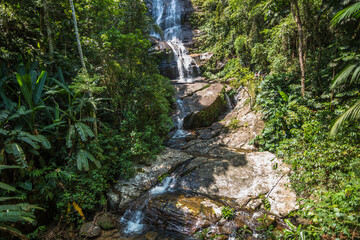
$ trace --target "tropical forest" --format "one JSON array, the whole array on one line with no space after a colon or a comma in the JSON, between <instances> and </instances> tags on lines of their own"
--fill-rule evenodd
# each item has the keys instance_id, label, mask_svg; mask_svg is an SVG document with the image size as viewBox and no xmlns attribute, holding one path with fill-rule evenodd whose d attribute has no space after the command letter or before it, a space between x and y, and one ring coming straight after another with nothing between
<instances>
[{"instance_id":1,"label":"tropical forest","mask_svg":"<svg viewBox=\"0 0 360 240\"><path fill-rule=\"evenodd\" d=\"M0 240L64 240L83 239L106 240L232 240L274 239L325 240L360 239L360 2L356 0L0 0Z\"/></svg>"}]
</instances>

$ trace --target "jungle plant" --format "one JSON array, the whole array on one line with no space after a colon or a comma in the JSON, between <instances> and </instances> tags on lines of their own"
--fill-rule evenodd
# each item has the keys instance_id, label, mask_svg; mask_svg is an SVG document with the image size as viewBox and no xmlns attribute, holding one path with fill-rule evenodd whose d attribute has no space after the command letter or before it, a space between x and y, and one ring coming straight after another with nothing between
<instances>
[{"instance_id":1,"label":"jungle plant","mask_svg":"<svg viewBox=\"0 0 360 240\"><path fill-rule=\"evenodd\" d=\"M22 199L21 197L13 197L6 194L4 197L1 193L0 200L1 204L0 205L0 230L6 232L10 233L12 235L21 239L27 239L27 237L19 230L9 225L9 223L16 223L23 222L34 223L36 222L35 217L33 213L35 209L45 210L39 207L25 203L14 203L14 201L18 201ZM0 182L0 188L4 193L4 191L11 192L18 192L15 187L12 186L3 182ZM0 172L7 169L16 169L20 168L19 166L5 165L0 165ZM5 203L10 202L12 203Z\"/></svg>"},{"instance_id":2,"label":"jungle plant","mask_svg":"<svg viewBox=\"0 0 360 240\"><path fill-rule=\"evenodd\" d=\"M221 210L222 217L227 220L232 220L235 216L235 214L234 209L228 206L224 206Z\"/></svg>"},{"instance_id":3,"label":"jungle plant","mask_svg":"<svg viewBox=\"0 0 360 240\"><path fill-rule=\"evenodd\" d=\"M284 229L282 235L284 240L285 239L290 239L303 240L307 240L306 235L304 230L302 230L302 226L301 224L297 227L291 223L292 222L288 219L284 219L285 222L289 229Z\"/></svg>"}]
</instances>

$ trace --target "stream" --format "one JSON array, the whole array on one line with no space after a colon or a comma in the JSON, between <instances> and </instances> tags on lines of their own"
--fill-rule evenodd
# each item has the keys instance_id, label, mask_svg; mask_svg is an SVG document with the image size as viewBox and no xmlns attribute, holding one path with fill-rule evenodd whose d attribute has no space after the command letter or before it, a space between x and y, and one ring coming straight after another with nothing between
<instances>
[{"instance_id":1,"label":"stream","mask_svg":"<svg viewBox=\"0 0 360 240\"><path fill-rule=\"evenodd\" d=\"M182 21L184 11L184 0L152 0L152 8L151 12L156 24L160 26L163 34L153 32L151 36L166 42L172 50L178 73L178 78L172 80L179 92L186 92L185 96L176 98L176 111L173 117L175 127L169 134L170 148L166 148L158 157L149 164L139 166L136 174L133 178L119 181L109 193L111 208L121 214L119 218L122 239L182 239L186 240L199 239L264 239L258 229L271 225L281 228L283 224L282 218L296 208L296 195L284 187L289 182L287 177L281 176L274 170L273 164L279 164L278 171L287 171L287 167L282 165L271 152L256 152L249 145L250 139L260 133L263 125L260 115L252 112L249 106L246 90L242 90L237 96L234 107L228 95L223 94L225 102L219 100L224 89L222 84L194 81L200 74L199 67L190 55L184 43L184 27ZM184 129L184 121L190 113L194 113L195 105L200 109L207 104L217 107L219 115L227 105L228 112L223 116L224 122L218 122L218 115L214 115L207 126L193 127L197 131L190 133ZM231 132L225 125L235 120L244 125ZM230 217L226 219L223 213L223 208L230 209ZM271 207L264 207L264 196ZM157 236L152 238L145 237L149 232ZM208 238L201 238L202 234Z\"/></svg>"}]
</instances>

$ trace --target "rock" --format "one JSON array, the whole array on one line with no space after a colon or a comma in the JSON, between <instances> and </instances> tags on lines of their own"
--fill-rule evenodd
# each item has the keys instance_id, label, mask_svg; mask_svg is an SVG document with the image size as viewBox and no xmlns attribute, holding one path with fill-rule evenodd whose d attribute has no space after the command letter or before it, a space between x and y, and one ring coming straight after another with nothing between
<instances>
[{"instance_id":1,"label":"rock","mask_svg":"<svg viewBox=\"0 0 360 240\"><path fill-rule=\"evenodd\" d=\"M113 219L105 214L102 215L98 218L97 223L101 228L105 230L109 230L115 228L115 224Z\"/></svg>"},{"instance_id":2,"label":"rock","mask_svg":"<svg viewBox=\"0 0 360 240\"><path fill-rule=\"evenodd\" d=\"M156 232L148 232L145 234L145 238L148 240L155 240L158 236L159 234Z\"/></svg>"},{"instance_id":3,"label":"rock","mask_svg":"<svg viewBox=\"0 0 360 240\"><path fill-rule=\"evenodd\" d=\"M101 228L98 226L93 224L93 222L88 222L84 224L83 224L80 229L80 235L84 237L96 237L100 236L101 232Z\"/></svg>"},{"instance_id":4,"label":"rock","mask_svg":"<svg viewBox=\"0 0 360 240\"><path fill-rule=\"evenodd\" d=\"M115 229L111 230L103 230L100 237L95 238L95 240L119 240L121 236L120 231L119 233L119 229Z\"/></svg>"},{"instance_id":5,"label":"rock","mask_svg":"<svg viewBox=\"0 0 360 240\"><path fill-rule=\"evenodd\" d=\"M185 169L186 174L177 181L177 188L185 190L213 196L233 198L239 206L246 207L250 199L255 199L262 195L266 195L271 191L269 197L269 201L271 205L271 212L277 215L283 216L294 210L296 206L296 196L294 192L289 189L285 188L284 184L289 184L289 179L285 176L281 176L272 168L276 162L285 173L286 168L271 152L259 152L249 153L235 152L225 148L214 148L206 154L215 158L212 159L208 157L194 159ZM286 204L283 200L286 199Z\"/></svg>"},{"instance_id":6,"label":"rock","mask_svg":"<svg viewBox=\"0 0 360 240\"><path fill-rule=\"evenodd\" d=\"M207 140L216 136L220 134L221 130L203 129L205 130L199 130L198 133L199 133L199 137L204 140Z\"/></svg>"},{"instance_id":7,"label":"rock","mask_svg":"<svg viewBox=\"0 0 360 240\"><path fill-rule=\"evenodd\" d=\"M140 167L141 171L137 172L135 176L129 179L119 180L108 193L109 204L111 209L117 211L124 210L128 204L137 198L147 190L154 186L158 180L158 177L169 172L170 170L174 168L179 164L193 157L184 152L168 148L165 148L162 153L158 155L156 159L151 161L153 162L151 166L146 166Z\"/></svg>"},{"instance_id":8,"label":"rock","mask_svg":"<svg viewBox=\"0 0 360 240\"><path fill-rule=\"evenodd\" d=\"M150 200L146 208L145 217L145 221L156 227L172 232L188 235L192 235L200 229L208 227L216 223L221 218L221 207L225 206L220 201L212 200L206 197L186 195L181 193L170 193L168 194L159 196Z\"/></svg>"},{"instance_id":9,"label":"rock","mask_svg":"<svg viewBox=\"0 0 360 240\"><path fill-rule=\"evenodd\" d=\"M210 86L202 90L196 92L192 95L183 99L190 108L190 114L187 115L184 120L184 129L192 129L201 127L205 127L209 126L216 121L217 117L224 108L225 104L222 93L223 85L219 84L211 84Z\"/></svg>"},{"instance_id":10,"label":"rock","mask_svg":"<svg viewBox=\"0 0 360 240\"><path fill-rule=\"evenodd\" d=\"M196 62L199 67L203 66L204 65L210 60L213 55L213 53L207 52L205 53L198 53L189 55L196 61Z\"/></svg>"}]
</instances>

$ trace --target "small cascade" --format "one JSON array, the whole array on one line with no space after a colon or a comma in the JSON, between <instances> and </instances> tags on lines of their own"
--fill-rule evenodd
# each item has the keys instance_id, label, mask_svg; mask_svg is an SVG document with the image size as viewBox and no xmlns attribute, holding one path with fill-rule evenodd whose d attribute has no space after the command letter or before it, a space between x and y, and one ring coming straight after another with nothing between
<instances>
[{"instance_id":1,"label":"small cascade","mask_svg":"<svg viewBox=\"0 0 360 240\"><path fill-rule=\"evenodd\" d=\"M140 234L143 230L145 225L141 223L143 222L144 216L143 209L134 211L130 210L127 210L124 215L120 220L121 223L126 224L126 226L123 231L126 234Z\"/></svg>"},{"instance_id":2,"label":"small cascade","mask_svg":"<svg viewBox=\"0 0 360 240\"><path fill-rule=\"evenodd\" d=\"M153 195L154 196L162 194L170 191L175 186L176 182L176 175L174 172L172 175L167 177L162 180L160 184L155 186L151 189L150 189L148 193L144 195L144 199L143 203L132 207L128 209L120 220L124 225L123 233L127 235L134 235L142 233L146 227L146 223L143 223L144 217L144 211L145 207Z\"/></svg>"},{"instance_id":3,"label":"small cascade","mask_svg":"<svg viewBox=\"0 0 360 240\"><path fill-rule=\"evenodd\" d=\"M175 124L176 131L174 135L172 137L173 139L177 139L186 137L189 133L187 131L183 130L183 126L184 120L186 116L186 113L184 105L184 101L180 99L179 98L176 102L177 107L177 111L176 115Z\"/></svg>"},{"instance_id":4,"label":"small cascade","mask_svg":"<svg viewBox=\"0 0 360 240\"><path fill-rule=\"evenodd\" d=\"M165 193L169 191L174 187L176 183L176 179L174 175L173 176L167 177L163 179L161 185L157 186L156 186L150 190L150 194L152 195L156 195Z\"/></svg>"}]
</instances>

